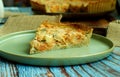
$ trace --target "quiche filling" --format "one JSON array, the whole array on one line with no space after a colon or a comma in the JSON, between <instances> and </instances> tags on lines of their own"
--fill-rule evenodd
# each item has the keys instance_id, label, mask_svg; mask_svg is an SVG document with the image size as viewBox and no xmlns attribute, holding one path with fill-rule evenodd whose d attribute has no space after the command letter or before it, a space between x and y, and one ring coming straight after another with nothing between
<instances>
[{"instance_id":1,"label":"quiche filling","mask_svg":"<svg viewBox=\"0 0 120 77\"><path fill-rule=\"evenodd\" d=\"M41 52L50 50L59 49L68 48L78 46L78 47L80 46L87 45L89 43L91 35L92 35L92 28L86 27L85 27L82 25L71 24L55 23L51 23L45 22L39 26L37 30L35 38L31 41L31 47L30 54Z\"/></svg>"}]
</instances>

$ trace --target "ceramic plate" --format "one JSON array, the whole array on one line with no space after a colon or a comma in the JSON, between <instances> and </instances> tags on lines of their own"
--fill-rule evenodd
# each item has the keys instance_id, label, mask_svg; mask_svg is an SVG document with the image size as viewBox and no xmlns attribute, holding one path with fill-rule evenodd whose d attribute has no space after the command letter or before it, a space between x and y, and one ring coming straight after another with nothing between
<instances>
[{"instance_id":1,"label":"ceramic plate","mask_svg":"<svg viewBox=\"0 0 120 77\"><path fill-rule=\"evenodd\" d=\"M7 59L12 61L21 63L26 64L34 65L49 66L56 66L67 65L71 65L87 63L92 62L103 59L104 58L111 54L112 51L114 47L113 43L108 39L102 36L95 34L93 34L91 40L90 39L90 44L88 46L84 46L79 48L73 48L57 50L52 51L44 52L38 54L30 55L29 53L30 45L30 41L34 38L35 34L35 31L31 30L33 31L29 30L31 31L26 31L18 32L10 34L0 37L0 56Z\"/></svg>"}]
</instances>

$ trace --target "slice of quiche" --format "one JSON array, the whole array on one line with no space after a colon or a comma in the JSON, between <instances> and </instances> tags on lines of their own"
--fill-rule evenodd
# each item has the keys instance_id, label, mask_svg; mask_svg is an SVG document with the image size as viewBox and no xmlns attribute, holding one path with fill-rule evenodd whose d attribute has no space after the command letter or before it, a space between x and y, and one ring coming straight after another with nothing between
<instances>
[{"instance_id":1,"label":"slice of quiche","mask_svg":"<svg viewBox=\"0 0 120 77\"><path fill-rule=\"evenodd\" d=\"M63 23L47 22L43 22L38 28L36 32L36 35L34 39L32 40L30 44L31 44L30 54L31 54L47 51L61 49L75 47L87 46L89 44L93 29L92 28L82 24L68 23Z\"/></svg>"}]
</instances>

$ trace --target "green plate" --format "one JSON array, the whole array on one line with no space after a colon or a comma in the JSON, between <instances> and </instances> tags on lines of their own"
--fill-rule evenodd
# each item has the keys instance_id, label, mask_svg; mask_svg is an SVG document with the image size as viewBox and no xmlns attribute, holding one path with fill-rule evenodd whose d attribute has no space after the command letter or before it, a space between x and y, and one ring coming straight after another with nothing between
<instances>
[{"instance_id":1,"label":"green plate","mask_svg":"<svg viewBox=\"0 0 120 77\"><path fill-rule=\"evenodd\" d=\"M95 34L93 34L91 40L90 39L90 44L88 46L84 46L79 48L73 48L57 50L50 51L32 55L29 54L30 46L30 41L34 38L35 34L35 31L33 30L29 30L31 31L26 31L18 32L10 34L0 37L0 56L9 60L25 64L35 65L46 66L56 66L67 65L71 65L87 63L92 62L103 59L104 58L111 54L111 53L114 48L114 46L112 42L108 39L102 36Z\"/></svg>"}]
</instances>

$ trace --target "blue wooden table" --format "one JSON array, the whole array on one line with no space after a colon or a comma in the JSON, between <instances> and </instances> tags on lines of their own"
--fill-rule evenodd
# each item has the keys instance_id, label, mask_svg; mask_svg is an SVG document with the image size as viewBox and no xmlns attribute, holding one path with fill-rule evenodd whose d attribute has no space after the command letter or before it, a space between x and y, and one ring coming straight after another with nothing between
<instances>
[{"instance_id":1,"label":"blue wooden table","mask_svg":"<svg viewBox=\"0 0 120 77\"><path fill-rule=\"evenodd\" d=\"M2 58L1 56L0 59L0 77L120 77L120 55L114 53L120 53L120 47L114 47L116 48L112 51L114 52L116 52L111 54L111 55L104 59L96 62L86 64L82 64L71 66L52 67L45 67L37 66L25 65L17 63L12 62ZM31 8L25 8L9 7L4 9L7 10L14 12L25 12L29 14L33 13L31 12ZM119 39L118 41L120 41Z\"/></svg>"}]
</instances>

